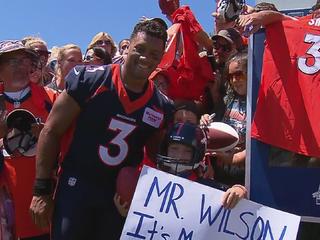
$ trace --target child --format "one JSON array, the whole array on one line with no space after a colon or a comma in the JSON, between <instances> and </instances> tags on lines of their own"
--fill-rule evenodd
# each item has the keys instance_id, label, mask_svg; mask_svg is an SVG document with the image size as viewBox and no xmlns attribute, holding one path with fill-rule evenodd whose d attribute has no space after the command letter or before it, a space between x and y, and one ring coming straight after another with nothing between
<instances>
[{"instance_id":1,"label":"child","mask_svg":"<svg viewBox=\"0 0 320 240\"><path fill-rule=\"evenodd\" d=\"M206 147L206 137L204 132L196 125L188 123L176 123L168 132L160 148L160 152L157 159L157 168L159 169L176 175L182 177L222 190L226 191L223 196L222 201L222 205L226 208L233 208L238 202L242 198L246 197L247 191L245 187L241 185L233 185L230 189L225 185L218 183L211 179L207 179L199 178L196 171L205 155ZM128 209L128 204L126 203L122 205L120 203L120 198L117 194L114 199L119 212L122 216L126 216Z\"/></svg>"}]
</instances>

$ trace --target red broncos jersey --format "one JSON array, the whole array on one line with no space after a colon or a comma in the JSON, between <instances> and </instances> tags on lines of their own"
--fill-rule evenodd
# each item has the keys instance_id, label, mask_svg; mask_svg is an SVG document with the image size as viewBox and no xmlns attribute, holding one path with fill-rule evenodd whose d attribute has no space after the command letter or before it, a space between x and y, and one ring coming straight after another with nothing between
<instances>
[{"instance_id":1,"label":"red broncos jersey","mask_svg":"<svg viewBox=\"0 0 320 240\"><path fill-rule=\"evenodd\" d=\"M32 197L32 192L35 176L35 156L30 157L24 156L9 156L5 155L5 162L3 171L0 178L0 185L6 185L12 197L15 212L14 215L16 236L22 238L41 235L42 234L48 233L48 229L44 230L40 229L34 225L29 213L29 208ZM30 82L30 92L22 99L21 99L19 108L29 110L35 117L40 118L42 122L45 122L51 107L51 102L44 89ZM6 108L9 113L15 109L13 100L6 96Z\"/></svg>"},{"instance_id":2,"label":"red broncos jersey","mask_svg":"<svg viewBox=\"0 0 320 240\"><path fill-rule=\"evenodd\" d=\"M168 34L169 38L164 55L161 62L158 67L167 70L169 78L169 83L168 96L172 99L198 100L203 93L206 85L209 80L214 78L212 69L208 60L206 57L200 57L198 53L198 45L195 40L195 37L198 32L203 30L201 26L188 6L181 6L172 14L173 24L168 30Z\"/></svg>"},{"instance_id":3,"label":"red broncos jersey","mask_svg":"<svg viewBox=\"0 0 320 240\"><path fill-rule=\"evenodd\" d=\"M257 106L252 127L252 136L260 141L294 152L310 156L320 157L320 130L319 125L320 113L319 109L320 83L319 69L320 71L320 30L319 23L320 19L313 19L308 16L295 21L291 20L281 22L270 25L266 28L266 43L263 62L261 85L259 92Z\"/></svg>"}]
</instances>

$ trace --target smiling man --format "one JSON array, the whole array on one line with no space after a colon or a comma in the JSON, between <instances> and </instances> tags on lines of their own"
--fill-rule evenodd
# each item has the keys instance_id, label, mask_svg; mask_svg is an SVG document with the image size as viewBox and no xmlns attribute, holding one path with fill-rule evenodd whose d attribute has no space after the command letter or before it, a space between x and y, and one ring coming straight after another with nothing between
<instances>
[{"instance_id":1,"label":"smiling man","mask_svg":"<svg viewBox=\"0 0 320 240\"><path fill-rule=\"evenodd\" d=\"M54 204L54 211L52 221L52 240L113 239L119 239L124 220L117 212L113 202L116 178L120 169L125 166L136 166L142 161L144 145L148 149L150 154L155 153L159 144L163 126L167 124L173 108L171 102L158 91L148 79L159 63L164 52L167 36L166 29L156 21L148 20L138 23L135 27L131 36L127 59L123 65L91 66L77 66L69 74L66 79L66 88L55 103L49 118L41 134L38 145L36 179L34 189L34 195L30 209L35 223L41 227L47 226L51 220L51 210ZM52 172L60 151L62 158L62 171L53 204ZM73 136L68 138L66 143L60 144L62 137Z\"/></svg>"}]
</instances>

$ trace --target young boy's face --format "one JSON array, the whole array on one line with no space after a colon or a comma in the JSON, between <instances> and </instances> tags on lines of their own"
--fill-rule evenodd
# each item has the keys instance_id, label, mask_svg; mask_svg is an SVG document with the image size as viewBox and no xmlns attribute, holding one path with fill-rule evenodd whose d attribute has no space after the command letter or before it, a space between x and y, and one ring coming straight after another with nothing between
<instances>
[{"instance_id":1,"label":"young boy's face","mask_svg":"<svg viewBox=\"0 0 320 240\"><path fill-rule=\"evenodd\" d=\"M177 143L171 143L168 147L168 154L167 152L168 157L175 158L182 162L189 162L192 160L193 156L193 151L192 147L183 144Z\"/></svg>"}]
</instances>

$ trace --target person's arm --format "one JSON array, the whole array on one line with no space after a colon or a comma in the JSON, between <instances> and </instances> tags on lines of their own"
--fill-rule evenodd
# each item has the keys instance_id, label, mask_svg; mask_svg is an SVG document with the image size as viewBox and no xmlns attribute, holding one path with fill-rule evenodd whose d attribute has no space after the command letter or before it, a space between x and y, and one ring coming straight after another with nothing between
<instances>
[{"instance_id":1,"label":"person's arm","mask_svg":"<svg viewBox=\"0 0 320 240\"><path fill-rule=\"evenodd\" d=\"M236 164L234 165L240 164L244 164L246 156L246 151L245 149L242 151L238 152L234 154L232 160L232 164Z\"/></svg>"},{"instance_id":2,"label":"person's arm","mask_svg":"<svg viewBox=\"0 0 320 240\"><path fill-rule=\"evenodd\" d=\"M36 178L44 179L47 178L51 178L52 172L56 163L58 155L60 151L60 142L64 134L70 126L74 120L80 112L80 107L76 101L64 91L61 94L55 103L41 132L39 138L37 147L36 168Z\"/></svg>"},{"instance_id":3,"label":"person's arm","mask_svg":"<svg viewBox=\"0 0 320 240\"><path fill-rule=\"evenodd\" d=\"M60 142L64 134L80 112L80 107L75 100L65 92L64 90L56 101L40 134L37 147L36 166L36 176L33 197L30 207L30 213L35 224L41 228L45 228L48 227L51 221L53 207L52 190L53 185L52 174L60 150Z\"/></svg>"},{"instance_id":4,"label":"person's arm","mask_svg":"<svg viewBox=\"0 0 320 240\"><path fill-rule=\"evenodd\" d=\"M212 155L214 156L219 160L226 164L236 165L240 165L245 163L246 154L246 150L244 149L243 151L237 152L236 153L230 152L216 152Z\"/></svg>"},{"instance_id":5,"label":"person's arm","mask_svg":"<svg viewBox=\"0 0 320 240\"><path fill-rule=\"evenodd\" d=\"M213 45L213 41L212 40L205 31L201 30L195 34L195 40L199 45L204 47L208 52L212 52Z\"/></svg>"},{"instance_id":6,"label":"person's arm","mask_svg":"<svg viewBox=\"0 0 320 240\"><path fill-rule=\"evenodd\" d=\"M294 18L286 15L276 11L267 10L265 11L255 12L255 13L244 15L240 15L238 20L237 21L237 28L241 30L247 34L245 35L248 35L254 33L259 30L261 26L266 26L273 23L285 20L297 20Z\"/></svg>"}]
</instances>

